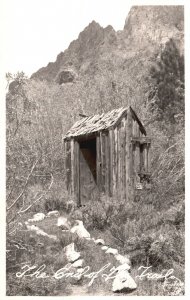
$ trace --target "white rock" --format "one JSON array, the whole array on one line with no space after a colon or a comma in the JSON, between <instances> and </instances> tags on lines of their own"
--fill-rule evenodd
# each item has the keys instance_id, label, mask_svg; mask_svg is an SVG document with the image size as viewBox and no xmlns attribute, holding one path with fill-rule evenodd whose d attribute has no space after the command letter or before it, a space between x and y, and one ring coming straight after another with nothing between
<instances>
[{"instance_id":1,"label":"white rock","mask_svg":"<svg viewBox=\"0 0 190 300\"><path fill-rule=\"evenodd\" d=\"M84 263L84 259L79 259L75 261L72 265L73 267L78 268L82 267Z\"/></svg>"},{"instance_id":2,"label":"white rock","mask_svg":"<svg viewBox=\"0 0 190 300\"><path fill-rule=\"evenodd\" d=\"M105 243L103 239L98 239L94 241L96 243L94 244L101 245L105 245Z\"/></svg>"},{"instance_id":3,"label":"white rock","mask_svg":"<svg viewBox=\"0 0 190 300\"><path fill-rule=\"evenodd\" d=\"M106 251L108 248L108 246L102 246L101 249Z\"/></svg>"},{"instance_id":4,"label":"white rock","mask_svg":"<svg viewBox=\"0 0 190 300\"><path fill-rule=\"evenodd\" d=\"M76 252L74 249L74 243L70 243L72 244L67 245L64 249L67 259L69 262L73 262L80 258L80 252Z\"/></svg>"},{"instance_id":5,"label":"white rock","mask_svg":"<svg viewBox=\"0 0 190 300\"><path fill-rule=\"evenodd\" d=\"M118 250L113 248L108 248L106 252L104 253L109 254L117 255L118 254Z\"/></svg>"},{"instance_id":6,"label":"white rock","mask_svg":"<svg viewBox=\"0 0 190 300\"><path fill-rule=\"evenodd\" d=\"M85 270L85 269L80 267L76 269L78 270L77 271L79 274L84 272Z\"/></svg>"},{"instance_id":7,"label":"white rock","mask_svg":"<svg viewBox=\"0 0 190 300\"><path fill-rule=\"evenodd\" d=\"M57 240L57 237L54 235L49 235L38 227L34 225L26 225L27 229L33 231L35 231L37 235L46 236L51 239L56 240Z\"/></svg>"},{"instance_id":8,"label":"white rock","mask_svg":"<svg viewBox=\"0 0 190 300\"><path fill-rule=\"evenodd\" d=\"M30 225L26 224L27 229L32 231L36 231L40 229L38 227L34 225Z\"/></svg>"},{"instance_id":9,"label":"white rock","mask_svg":"<svg viewBox=\"0 0 190 300\"><path fill-rule=\"evenodd\" d=\"M47 217L52 217L53 216L58 217L59 216L59 212L56 210L52 211L51 211L47 213Z\"/></svg>"},{"instance_id":10,"label":"white rock","mask_svg":"<svg viewBox=\"0 0 190 300\"><path fill-rule=\"evenodd\" d=\"M57 239L58 238L54 235L48 235L49 238L52 239L56 241Z\"/></svg>"},{"instance_id":11,"label":"white rock","mask_svg":"<svg viewBox=\"0 0 190 300\"><path fill-rule=\"evenodd\" d=\"M129 271L123 270L121 270L116 276L113 282L112 287L112 291L115 292L130 292L136 289L137 287L137 286L134 280L128 272Z\"/></svg>"},{"instance_id":12,"label":"white rock","mask_svg":"<svg viewBox=\"0 0 190 300\"><path fill-rule=\"evenodd\" d=\"M116 268L117 272L118 271L126 270L129 271L131 268L127 263L125 263L121 265Z\"/></svg>"},{"instance_id":13,"label":"white rock","mask_svg":"<svg viewBox=\"0 0 190 300\"><path fill-rule=\"evenodd\" d=\"M57 226L59 227L63 226L62 227L68 228L66 229L70 230L70 225L66 217L62 216L60 216L57 221Z\"/></svg>"},{"instance_id":14,"label":"white rock","mask_svg":"<svg viewBox=\"0 0 190 300\"><path fill-rule=\"evenodd\" d=\"M34 214L32 219L28 219L28 222L34 222L43 220L45 218L45 214L43 213L36 213L38 214Z\"/></svg>"},{"instance_id":15,"label":"white rock","mask_svg":"<svg viewBox=\"0 0 190 300\"><path fill-rule=\"evenodd\" d=\"M82 221L80 220L76 220L76 224L78 225L76 225L71 228L71 232L74 233L75 233L81 238L85 238L89 239L90 238L90 234L85 228Z\"/></svg>"},{"instance_id":16,"label":"white rock","mask_svg":"<svg viewBox=\"0 0 190 300\"><path fill-rule=\"evenodd\" d=\"M118 254L114 256L116 260L120 262L122 264L128 263L126 264L131 265L131 263L129 259L125 256Z\"/></svg>"}]
</instances>

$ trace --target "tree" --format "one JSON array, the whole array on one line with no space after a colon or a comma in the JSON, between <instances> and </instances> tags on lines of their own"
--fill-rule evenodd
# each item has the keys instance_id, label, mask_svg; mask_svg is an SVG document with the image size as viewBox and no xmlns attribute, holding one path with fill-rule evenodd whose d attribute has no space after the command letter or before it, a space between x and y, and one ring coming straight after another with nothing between
<instances>
[{"instance_id":1,"label":"tree","mask_svg":"<svg viewBox=\"0 0 190 300\"><path fill-rule=\"evenodd\" d=\"M149 100L152 105L152 111L156 112L157 120L167 122L171 124L176 124L184 115L184 56L180 54L180 53L174 41L171 38L166 44L164 48L161 52L157 59L155 66L152 66L150 74L152 81L152 88L149 94Z\"/></svg>"}]
</instances>

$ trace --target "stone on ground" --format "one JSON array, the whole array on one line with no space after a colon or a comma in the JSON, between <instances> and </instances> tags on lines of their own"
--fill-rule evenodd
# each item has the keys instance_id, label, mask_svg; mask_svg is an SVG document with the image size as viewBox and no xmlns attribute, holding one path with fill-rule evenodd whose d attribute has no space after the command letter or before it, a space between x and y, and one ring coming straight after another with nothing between
<instances>
[{"instance_id":1,"label":"stone on ground","mask_svg":"<svg viewBox=\"0 0 190 300\"><path fill-rule=\"evenodd\" d=\"M63 216L60 216L57 221L57 226L63 228L61 229L65 229L70 230L70 223L69 223L67 218Z\"/></svg>"},{"instance_id":2,"label":"stone on ground","mask_svg":"<svg viewBox=\"0 0 190 300\"><path fill-rule=\"evenodd\" d=\"M119 272L118 273L115 278L112 285L112 291L115 292L127 292L125 293L131 292L137 288L137 286L134 280L128 272L129 271L123 270Z\"/></svg>"},{"instance_id":3,"label":"stone on ground","mask_svg":"<svg viewBox=\"0 0 190 300\"><path fill-rule=\"evenodd\" d=\"M118 254L117 254L114 256L117 261L121 263L119 264L123 264L128 263L126 264L131 265L131 263L129 259L130 258L128 258L125 256Z\"/></svg>"},{"instance_id":4,"label":"stone on ground","mask_svg":"<svg viewBox=\"0 0 190 300\"><path fill-rule=\"evenodd\" d=\"M84 263L84 259L79 259L75 261L75 262L71 265L76 268L81 268L82 267Z\"/></svg>"},{"instance_id":5,"label":"stone on ground","mask_svg":"<svg viewBox=\"0 0 190 300\"><path fill-rule=\"evenodd\" d=\"M105 253L107 254L111 254L116 255L118 254L118 250L113 248L108 248Z\"/></svg>"},{"instance_id":6,"label":"stone on ground","mask_svg":"<svg viewBox=\"0 0 190 300\"><path fill-rule=\"evenodd\" d=\"M37 235L45 236L51 239L56 240L57 240L57 237L54 235L50 235L45 232L35 225L30 225L26 224L27 229L31 231L35 231Z\"/></svg>"},{"instance_id":7,"label":"stone on ground","mask_svg":"<svg viewBox=\"0 0 190 300\"><path fill-rule=\"evenodd\" d=\"M38 214L34 214L32 219L28 219L28 222L34 222L43 220L45 218L45 214L43 213L36 213Z\"/></svg>"},{"instance_id":8,"label":"stone on ground","mask_svg":"<svg viewBox=\"0 0 190 300\"><path fill-rule=\"evenodd\" d=\"M47 217L53 217L51 216L58 217L60 215L58 211L56 210L52 211L51 211L47 213Z\"/></svg>"},{"instance_id":9,"label":"stone on ground","mask_svg":"<svg viewBox=\"0 0 190 300\"><path fill-rule=\"evenodd\" d=\"M76 225L71 228L71 232L74 233L75 233L81 238L85 238L89 239L90 238L90 234L85 228L82 221L80 220L76 220Z\"/></svg>"},{"instance_id":10,"label":"stone on ground","mask_svg":"<svg viewBox=\"0 0 190 300\"><path fill-rule=\"evenodd\" d=\"M125 263L121 265L116 268L117 272L118 271L126 270L129 271L131 268L127 263Z\"/></svg>"},{"instance_id":11,"label":"stone on ground","mask_svg":"<svg viewBox=\"0 0 190 300\"><path fill-rule=\"evenodd\" d=\"M80 252L76 252L74 248L74 243L70 243L72 244L67 245L64 249L68 262L71 262L72 263L76 261L76 260L80 258Z\"/></svg>"},{"instance_id":12,"label":"stone on ground","mask_svg":"<svg viewBox=\"0 0 190 300\"><path fill-rule=\"evenodd\" d=\"M103 239L98 239L94 241L96 243L94 244L101 245L105 245L105 243Z\"/></svg>"},{"instance_id":13,"label":"stone on ground","mask_svg":"<svg viewBox=\"0 0 190 300\"><path fill-rule=\"evenodd\" d=\"M105 251L108 249L108 246L102 246L101 249Z\"/></svg>"}]
</instances>

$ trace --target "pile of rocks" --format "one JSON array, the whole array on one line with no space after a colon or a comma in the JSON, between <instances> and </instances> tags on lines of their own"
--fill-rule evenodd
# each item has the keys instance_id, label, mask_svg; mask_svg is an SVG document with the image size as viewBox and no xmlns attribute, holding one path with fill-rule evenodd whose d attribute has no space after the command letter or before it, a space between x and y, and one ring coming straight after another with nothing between
<instances>
[{"instance_id":1,"label":"pile of rocks","mask_svg":"<svg viewBox=\"0 0 190 300\"><path fill-rule=\"evenodd\" d=\"M58 217L56 225L64 231L68 231L76 234L81 238L93 241L95 244L100 246L102 251L109 255L113 255L116 260L118 261L119 265L116 269L117 272L112 284L112 292L131 292L137 288L136 284L130 273L131 268L131 264L129 258L120 254L117 249L110 247L106 245L104 240L100 238L95 240L86 229L82 221L80 220L76 220L74 226L72 226L69 220L65 216L60 216L58 211L51 211L46 215L42 213L35 214L32 219L29 219L28 222L25 222L27 229L34 231L39 235L46 236L57 241L57 237L53 235L49 235L35 225L30 225L31 222L35 222L43 220L45 218L54 217ZM81 256L80 252L75 251L75 244L71 243L64 248L64 251L68 262L71 263L72 268L77 269L77 275L78 273L77 279L80 280L82 276L83 270L84 260Z\"/></svg>"}]
</instances>

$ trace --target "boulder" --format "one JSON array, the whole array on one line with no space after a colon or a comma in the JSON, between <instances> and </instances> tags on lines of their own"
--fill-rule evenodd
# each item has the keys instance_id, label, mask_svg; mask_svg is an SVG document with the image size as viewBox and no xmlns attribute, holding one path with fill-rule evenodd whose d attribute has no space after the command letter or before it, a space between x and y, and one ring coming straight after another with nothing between
<instances>
[{"instance_id":1,"label":"boulder","mask_svg":"<svg viewBox=\"0 0 190 300\"><path fill-rule=\"evenodd\" d=\"M131 276L127 270L123 270L119 271L114 280L112 284L112 291L115 292L124 292L128 293L134 291L137 287L137 285L134 280Z\"/></svg>"},{"instance_id":2,"label":"boulder","mask_svg":"<svg viewBox=\"0 0 190 300\"><path fill-rule=\"evenodd\" d=\"M111 254L116 255L118 254L118 250L113 248L108 248L105 253L107 254Z\"/></svg>"},{"instance_id":3,"label":"boulder","mask_svg":"<svg viewBox=\"0 0 190 300\"><path fill-rule=\"evenodd\" d=\"M82 267L84 263L84 259L79 259L75 261L72 265L73 267L78 268L82 268Z\"/></svg>"},{"instance_id":4,"label":"boulder","mask_svg":"<svg viewBox=\"0 0 190 300\"><path fill-rule=\"evenodd\" d=\"M105 243L103 239L98 239L94 241L96 243L94 244L101 245L105 245Z\"/></svg>"},{"instance_id":5,"label":"boulder","mask_svg":"<svg viewBox=\"0 0 190 300\"><path fill-rule=\"evenodd\" d=\"M131 263L129 259L130 258L128 258L125 256L118 254L114 255L114 256L117 261L119 261L120 264L123 264L128 263L126 264L131 265Z\"/></svg>"},{"instance_id":6,"label":"boulder","mask_svg":"<svg viewBox=\"0 0 190 300\"><path fill-rule=\"evenodd\" d=\"M90 234L85 228L82 221L80 220L76 220L76 224L78 225L76 225L71 228L71 232L74 233L75 233L81 238L91 239L90 238Z\"/></svg>"},{"instance_id":7,"label":"boulder","mask_svg":"<svg viewBox=\"0 0 190 300\"><path fill-rule=\"evenodd\" d=\"M70 83L74 82L77 77L77 73L73 70L70 68L69 68L62 70L58 75L58 76L56 80L60 85L64 83L64 84L69 83Z\"/></svg>"},{"instance_id":8,"label":"boulder","mask_svg":"<svg viewBox=\"0 0 190 300\"><path fill-rule=\"evenodd\" d=\"M116 268L117 271L119 272L123 270L127 270L128 271L132 268L126 263L125 263L121 265Z\"/></svg>"},{"instance_id":9,"label":"boulder","mask_svg":"<svg viewBox=\"0 0 190 300\"><path fill-rule=\"evenodd\" d=\"M43 220L45 218L45 214L43 213L36 213L38 214L34 214L32 219L28 219L28 222L34 222Z\"/></svg>"},{"instance_id":10,"label":"boulder","mask_svg":"<svg viewBox=\"0 0 190 300\"><path fill-rule=\"evenodd\" d=\"M61 229L65 229L70 230L70 223L67 219L66 217L62 216L60 216L57 221L57 226L63 228Z\"/></svg>"},{"instance_id":11,"label":"boulder","mask_svg":"<svg viewBox=\"0 0 190 300\"><path fill-rule=\"evenodd\" d=\"M102 246L101 249L105 251L108 249L108 246Z\"/></svg>"},{"instance_id":12,"label":"boulder","mask_svg":"<svg viewBox=\"0 0 190 300\"><path fill-rule=\"evenodd\" d=\"M55 217L58 217L60 215L58 211L56 210L52 211L51 211L47 213L47 217L53 217L51 216Z\"/></svg>"},{"instance_id":13,"label":"boulder","mask_svg":"<svg viewBox=\"0 0 190 300\"><path fill-rule=\"evenodd\" d=\"M80 252L76 252L74 248L74 243L70 243L72 244L67 245L64 249L68 262L74 263L72 262L74 262L80 258Z\"/></svg>"}]
</instances>

